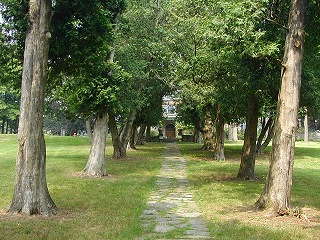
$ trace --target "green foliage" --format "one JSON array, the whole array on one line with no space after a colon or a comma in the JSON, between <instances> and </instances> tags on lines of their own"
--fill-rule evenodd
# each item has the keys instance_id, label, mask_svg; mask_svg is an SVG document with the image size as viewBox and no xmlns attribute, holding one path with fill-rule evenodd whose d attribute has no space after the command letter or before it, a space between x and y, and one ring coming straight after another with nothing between
<instances>
[{"instance_id":1,"label":"green foliage","mask_svg":"<svg viewBox=\"0 0 320 240\"><path fill-rule=\"evenodd\" d=\"M121 13L124 9L124 1L104 1L96 0L91 2L83 1L58 1L54 6L55 14L52 21L52 40L50 54L50 70L51 87L57 96L56 98L64 103L75 115L81 115L88 117L98 114L106 109L108 105L116 100L116 95L125 79L130 77L118 64L109 61L109 55L112 50L115 39L115 30L113 26L115 15ZM112 76L108 76L108 72L112 72Z\"/></svg>"},{"instance_id":2,"label":"green foliage","mask_svg":"<svg viewBox=\"0 0 320 240\"><path fill-rule=\"evenodd\" d=\"M266 1L218 1L212 2L208 1L197 1L187 2L178 0L169 5L169 13L167 30L169 34L167 38L168 45L172 53L172 80L179 90L183 105L180 109L188 111L197 111L200 118L204 107L208 104L213 105L217 103L221 104L224 117L229 121L236 121L240 118L245 116L245 110L248 92L258 95L264 108L263 112L269 112L274 110L278 86L277 82L280 65L278 61L280 51L279 36L268 32L271 23L265 20L268 5Z\"/></svg>"},{"instance_id":3,"label":"green foliage","mask_svg":"<svg viewBox=\"0 0 320 240\"><path fill-rule=\"evenodd\" d=\"M307 19L308 23L305 30L306 32L306 37L304 58L303 67L302 79L301 86L301 94L300 107L307 107L309 116L315 118L319 118L320 112L320 90L318 86L320 85L320 70L319 66L320 56L320 33L320 23L319 19L320 15L319 5L314 1L310 1L308 14Z\"/></svg>"},{"instance_id":4,"label":"green foliage","mask_svg":"<svg viewBox=\"0 0 320 240\"><path fill-rule=\"evenodd\" d=\"M161 107L163 95L170 91L169 87L165 83L165 79L168 73L166 67L168 66L167 51L164 46L162 39L164 34L162 30L163 22L163 2L158 6L155 1L151 0L136 1L131 0L127 2L127 9L121 16L115 42L116 56L115 58L118 64L122 66L124 70L130 74L130 77L122 84L116 97L117 101L113 105L117 110L118 115L125 118L128 113L134 109L138 114L136 122L157 125L162 116L162 111Z\"/></svg>"},{"instance_id":5,"label":"green foliage","mask_svg":"<svg viewBox=\"0 0 320 240\"><path fill-rule=\"evenodd\" d=\"M52 38L49 58L51 59L50 64L54 74L52 77L56 77L60 72L70 75L83 77L86 76L93 78L100 76L106 71L106 64L110 50L112 41L112 32L111 17L112 13L107 10L102 1L97 0L93 1L65 1L61 0L56 3L53 9L55 13L52 20Z\"/></svg>"},{"instance_id":6,"label":"green foliage","mask_svg":"<svg viewBox=\"0 0 320 240\"><path fill-rule=\"evenodd\" d=\"M1 0L0 5L1 15L4 21L1 24L2 33L5 33L6 37L6 44L14 45L16 49L16 58L22 61L23 57L24 44L28 25L28 18L29 0L22 0L18 2L14 0Z\"/></svg>"},{"instance_id":7,"label":"green foliage","mask_svg":"<svg viewBox=\"0 0 320 240\"><path fill-rule=\"evenodd\" d=\"M0 16L2 16L2 21L0 21L1 32L0 33L0 83L9 87L13 89L20 89L22 68L23 50L24 43L27 24L26 18L23 17L25 13L27 6L26 2L24 1L19 5L14 2L16 1L2 1L0 4Z\"/></svg>"}]
</instances>

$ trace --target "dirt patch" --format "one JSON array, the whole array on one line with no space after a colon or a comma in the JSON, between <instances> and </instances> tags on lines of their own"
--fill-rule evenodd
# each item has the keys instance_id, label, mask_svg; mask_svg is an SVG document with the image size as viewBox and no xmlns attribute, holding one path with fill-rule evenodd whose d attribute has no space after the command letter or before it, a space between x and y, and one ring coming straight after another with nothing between
<instances>
[{"instance_id":1,"label":"dirt patch","mask_svg":"<svg viewBox=\"0 0 320 240\"><path fill-rule=\"evenodd\" d=\"M57 213L53 215L49 216L42 215L38 214L30 215L19 213L8 213L7 210L0 210L0 220L3 221L19 221L21 222L26 221L30 221L41 220L39 221L46 220L56 220L61 222L70 220L75 219L76 219L83 213L79 212L75 212L68 209L59 208Z\"/></svg>"},{"instance_id":2,"label":"dirt patch","mask_svg":"<svg viewBox=\"0 0 320 240\"><path fill-rule=\"evenodd\" d=\"M255 210L252 206L248 207L241 206L234 209L230 209L227 213L220 217L227 221L237 221L251 225L256 226L261 226L275 228L279 228L285 225L289 226L305 228L316 227L320 227L320 211L310 208L303 208L301 214L298 216L289 215L281 216L269 211L259 211Z\"/></svg>"}]
</instances>

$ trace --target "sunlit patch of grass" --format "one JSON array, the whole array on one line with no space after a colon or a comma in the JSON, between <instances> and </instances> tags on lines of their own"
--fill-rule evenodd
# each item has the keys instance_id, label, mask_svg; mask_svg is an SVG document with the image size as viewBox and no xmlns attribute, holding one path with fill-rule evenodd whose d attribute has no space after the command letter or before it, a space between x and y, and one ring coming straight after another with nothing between
<instances>
[{"instance_id":1,"label":"sunlit patch of grass","mask_svg":"<svg viewBox=\"0 0 320 240\"><path fill-rule=\"evenodd\" d=\"M188 144L182 143L179 145L183 155L188 161L188 173L192 186L195 191L195 198L209 226L212 236L217 239L317 239L320 232L320 193L317 189L320 182L320 143L308 143L298 142L296 148L294 171L294 183L292 193L292 205L302 207L307 216L312 221L309 223L302 219L298 219L290 217L285 218L277 217L279 218L272 217L263 212L254 211L252 207L259 197L263 189L268 169L270 147L267 148L266 154L257 156L255 172L257 177L257 181L243 181L236 178L240 165L242 142L226 142L226 161L215 161L211 159L212 153L200 150L201 145Z\"/></svg>"},{"instance_id":2,"label":"sunlit patch of grass","mask_svg":"<svg viewBox=\"0 0 320 240\"><path fill-rule=\"evenodd\" d=\"M111 160L112 150L110 139L107 144L107 171L110 176L100 179L83 178L74 173L81 172L86 163L90 147L88 139L79 137L68 137L46 136L47 154L47 179L49 191L59 210L57 215L49 218L19 216L9 216L4 214L5 210L11 203L14 181L15 159L17 148L17 135L0 135L0 159L1 163L0 174L1 178L0 187L0 210L0 239L129 239L133 239L141 233L140 218L150 192L154 188L156 176L160 169L164 144L150 144L139 147L137 151L129 150L127 160Z\"/></svg>"}]
</instances>

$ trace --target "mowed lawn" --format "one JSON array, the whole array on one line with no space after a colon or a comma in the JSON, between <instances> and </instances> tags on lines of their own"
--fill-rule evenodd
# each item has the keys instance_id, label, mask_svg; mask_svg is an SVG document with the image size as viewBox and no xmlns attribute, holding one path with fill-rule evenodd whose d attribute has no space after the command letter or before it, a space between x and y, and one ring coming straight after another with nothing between
<instances>
[{"instance_id":1,"label":"mowed lawn","mask_svg":"<svg viewBox=\"0 0 320 240\"><path fill-rule=\"evenodd\" d=\"M189 159L189 177L196 192L195 197L200 206L206 220L209 224L212 235L215 239L284 239L319 239L320 233L320 142L297 142L294 166L294 177L292 193L292 201L293 209L297 209L301 208L301 213L300 218L292 217L276 217L267 212L255 211L252 207L259 197L262 192L264 187L269 164L269 157L270 147L268 147L265 154L257 156L255 172L256 174L256 181L244 181L236 179L239 168L242 142L240 141L235 143L229 142L226 143L226 161L221 162L217 161L212 161L212 153L202 151L199 146L192 144L185 144L181 145L181 150L185 158Z\"/></svg>"},{"instance_id":2,"label":"mowed lawn","mask_svg":"<svg viewBox=\"0 0 320 240\"><path fill-rule=\"evenodd\" d=\"M12 199L14 182L15 160L17 149L17 135L0 135L0 239L125 239L138 239L142 234L139 218L145 206L149 194L155 185L156 176L160 169L161 161L165 143L149 143L143 146L138 146L139 150L129 150L127 160L114 160L110 158L112 151L110 140L107 149L107 170L110 176L102 179L83 178L79 173L85 166L89 151L88 139L80 137L68 137L46 136L47 150L47 178L49 190L59 210L57 215L49 218L34 216L7 215L5 211ZM301 207L305 214L301 219L293 217L275 217L263 212L254 212L251 207L258 198L264 186L268 165L268 149L265 155L257 157L256 169L257 181L241 181L236 179L241 151L241 142L234 143L226 142L226 161L212 161L212 152L205 152L200 149L201 145L188 143L179 143L182 154L188 162L188 174L190 179L191 187L195 192L195 199L198 203L211 233L212 239L317 239L320 234L320 143L297 143L294 170L294 184L292 196L293 206Z\"/></svg>"},{"instance_id":3,"label":"mowed lawn","mask_svg":"<svg viewBox=\"0 0 320 240\"><path fill-rule=\"evenodd\" d=\"M87 138L77 137L64 137L46 136L47 154L47 179L49 191L59 210L57 215L49 218L12 216L2 214L11 203L14 183L15 159L17 148L17 136L11 135L0 135L0 174L1 178L0 185L0 208L2 212L0 216L0 239L79 239L132 239L141 233L139 218L144 208L149 193L153 188L162 158L161 154L165 144L150 144L140 147L140 151L128 151L129 159L116 161L110 159L112 151L109 139L107 150L107 170L110 176L102 179L83 178L78 174L85 166L90 148Z\"/></svg>"}]
</instances>

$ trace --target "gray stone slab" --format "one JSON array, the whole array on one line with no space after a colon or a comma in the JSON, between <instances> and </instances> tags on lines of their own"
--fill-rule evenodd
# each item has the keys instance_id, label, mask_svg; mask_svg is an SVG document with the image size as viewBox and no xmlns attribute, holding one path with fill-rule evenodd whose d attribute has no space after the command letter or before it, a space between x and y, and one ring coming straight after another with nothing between
<instances>
[{"instance_id":1,"label":"gray stone slab","mask_svg":"<svg viewBox=\"0 0 320 240\"><path fill-rule=\"evenodd\" d=\"M166 150L158 178L156 182L155 190L151 193L146 208L141 217L143 227L149 231L140 239L149 239L151 226L154 226L151 239L162 239L163 235L171 231L178 230L185 230L184 235L178 239L210 239L208 230L203 220L196 204L193 199L193 194L189 189L189 181L186 176L186 161L181 156L178 148L175 143L169 143Z\"/></svg>"}]
</instances>

